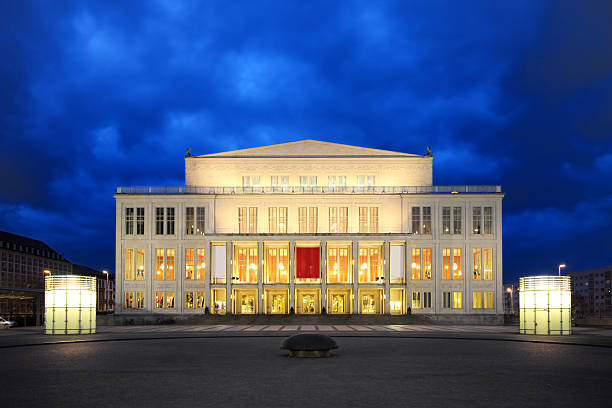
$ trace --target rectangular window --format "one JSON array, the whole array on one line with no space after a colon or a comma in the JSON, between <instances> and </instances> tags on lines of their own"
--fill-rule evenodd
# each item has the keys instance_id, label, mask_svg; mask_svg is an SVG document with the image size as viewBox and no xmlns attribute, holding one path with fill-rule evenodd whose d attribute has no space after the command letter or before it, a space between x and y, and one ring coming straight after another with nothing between
<instances>
[{"instance_id":1,"label":"rectangular window","mask_svg":"<svg viewBox=\"0 0 612 408\"><path fill-rule=\"evenodd\" d=\"M453 233L456 234L462 234L462 208L460 207L453 207Z\"/></svg>"},{"instance_id":2,"label":"rectangular window","mask_svg":"<svg viewBox=\"0 0 612 408\"><path fill-rule=\"evenodd\" d=\"M204 235L205 231L205 207L197 207L196 210L196 234L200 235Z\"/></svg>"},{"instance_id":3,"label":"rectangular window","mask_svg":"<svg viewBox=\"0 0 612 408\"><path fill-rule=\"evenodd\" d=\"M134 280L134 269L133 271L134 263L134 249L131 248L127 248L125 254L125 280Z\"/></svg>"},{"instance_id":4,"label":"rectangular window","mask_svg":"<svg viewBox=\"0 0 612 408\"><path fill-rule=\"evenodd\" d=\"M432 308L432 293L430 292L423 292L423 308L430 309Z\"/></svg>"},{"instance_id":5,"label":"rectangular window","mask_svg":"<svg viewBox=\"0 0 612 408\"><path fill-rule=\"evenodd\" d=\"M204 309L205 307L205 301L204 292L196 292L196 308L200 309Z\"/></svg>"},{"instance_id":6,"label":"rectangular window","mask_svg":"<svg viewBox=\"0 0 612 408\"><path fill-rule=\"evenodd\" d=\"M492 280L493 278L493 256L492 258L493 249L491 248L485 248L483 249L484 261L484 279L487 280Z\"/></svg>"},{"instance_id":7,"label":"rectangular window","mask_svg":"<svg viewBox=\"0 0 612 408\"><path fill-rule=\"evenodd\" d=\"M377 233L378 231L378 219L379 221L378 214L378 208L376 207L370 207L370 229L369 233Z\"/></svg>"},{"instance_id":8,"label":"rectangular window","mask_svg":"<svg viewBox=\"0 0 612 408\"><path fill-rule=\"evenodd\" d=\"M412 273L412 278L413 280L417 280L421 279L421 252L419 248L412 248L412 261L411 265Z\"/></svg>"},{"instance_id":9,"label":"rectangular window","mask_svg":"<svg viewBox=\"0 0 612 408\"><path fill-rule=\"evenodd\" d=\"M423 279L427 280L431 280L432 278L432 263L431 248L423 248Z\"/></svg>"},{"instance_id":10,"label":"rectangular window","mask_svg":"<svg viewBox=\"0 0 612 408\"><path fill-rule=\"evenodd\" d=\"M205 251L203 248L200 248L196 249L196 267L195 272L196 270L195 279L197 280L201 280L205 279L205 265L206 267L205 259Z\"/></svg>"},{"instance_id":11,"label":"rectangular window","mask_svg":"<svg viewBox=\"0 0 612 408\"><path fill-rule=\"evenodd\" d=\"M174 298L175 296L174 292L166 292L166 308L170 308L170 309L174 308Z\"/></svg>"},{"instance_id":12,"label":"rectangular window","mask_svg":"<svg viewBox=\"0 0 612 408\"><path fill-rule=\"evenodd\" d=\"M391 244L390 249L390 276L391 284L404 284L405 258L405 244Z\"/></svg>"},{"instance_id":13,"label":"rectangular window","mask_svg":"<svg viewBox=\"0 0 612 408\"><path fill-rule=\"evenodd\" d=\"M155 292L155 308L163 308L164 306L164 292Z\"/></svg>"},{"instance_id":14,"label":"rectangular window","mask_svg":"<svg viewBox=\"0 0 612 408\"><path fill-rule=\"evenodd\" d=\"M185 217L185 227L186 235L193 235L195 231L195 219L194 208L192 207L188 207L186 208Z\"/></svg>"},{"instance_id":15,"label":"rectangular window","mask_svg":"<svg viewBox=\"0 0 612 408\"><path fill-rule=\"evenodd\" d=\"M458 280L462 279L462 264L461 249L459 248L453 248L453 258L454 256L453 265L453 278L454 280Z\"/></svg>"},{"instance_id":16,"label":"rectangular window","mask_svg":"<svg viewBox=\"0 0 612 408\"><path fill-rule=\"evenodd\" d=\"M420 309L421 307L421 293L419 292L413 291L412 294L412 309Z\"/></svg>"},{"instance_id":17,"label":"rectangular window","mask_svg":"<svg viewBox=\"0 0 612 408\"><path fill-rule=\"evenodd\" d=\"M289 248L287 244L281 244L279 245L274 245L266 246L265 251L266 255L265 266L266 283L288 283L289 275Z\"/></svg>"},{"instance_id":18,"label":"rectangular window","mask_svg":"<svg viewBox=\"0 0 612 408\"><path fill-rule=\"evenodd\" d=\"M158 248L157 250L156 248L156 280L164 280L165 275L164 272L164 249L162 249Z\"/></svg>"},{"instance_id":19,"label":"rectangular window","mask_svg":"<svg viewBox=\"0 0 612 408\"><path fill-rule=\"evenodd\" d=\"M136 234L139 235L144 235L144 217L145 211L144 213L144 208L136 208Z\"/></svg>"},{"instance_id":20,"label":"rectangular window","mask_svg":"<svg viewBox=\"0 0 612 408\"><path fill-rule=\"evenodd\" d=\"M450 280L451 278L451 249L449 248L443 248L442 252L443 268L443 274L442 279L445 280Z\"/></svg>"},{"instance_id":21,"label":"rectangular window","mask_svg":"<svg viewBox=\"0 0 612 408\"><path fill-rule=\"evenodd\" d=\"M144 307L144 292L136 292L136 308L141 309L145 308Z\"/></svg>"},{"instance_id":22,"label":"rectangular window","mask_svg":"<svg viewBox=\"0 0 612 408\"><path fill-rule=\"evenodd\" d=\"M346 187L346 176L338 176L338 187Z\"/></svg>"},{"instance_id":23,"label":"rectangular window","mask_svg":"<svg viewBox=\"0 0 612 408\"><path fill-rule=\"evenodd\" d=\"M348 207L329 207L329 232L334 233L348 233Z\"/></svg>"},{"instance_id":24,"label":"rectangular window","mask_svg":"<svg viewBox=\"0 0 612 408\"><path fill-rule=\"evenodd\" d=\"M482 308L482 292L478 291L474 291L473 294L473 309L478 309Z\"/></svg>"},{"instance_id":25,"label":"rectangular window","mask_svg":"<svg viewBox=\"0 0 612 408\"><path fill-rule=\"evenodd\" d=\"M174 280L175 276L175 249L168 249L156 248L156 280ZM164 259L164 254L166 255Z\"/></svg>"},{"instance_id":26,"label":"rectangular window","mask_svg":"<svg viewBox=\"0 0 612 408\"><path fill-rule=\"evenodd\" d=\"M368 231L368 220L367 207L359 207L359 233L363 233Z\"/></svg>"},{"instance_id":27,"label":"rectangular window","mask_svg":"<svg viewBox=\"0 0 612 408\"><path fill-rule=\"evenodd\" d=\"M185 216L185 227L186 235L205 235L205 207L186 207ZM172 224L174 224L174 211L172 211Z\"/></svg>"},{"instance_id":28,"label":"rectangular window","mask_svg":"<svg viewBox=\"0 0 612 408\"><path fill-rule=\"evenodd\" d=\"M473 207L473 233L476 234L481 234L481 207Z\"/></svg>"},{"instance_id":29,"label":"rectangular window","mask_svg":"<svg viewBox=\"0 0 612 408\"><path fill-rule=\"evenodd\" d=\"M317 176L311 176L309 177L310 187L316 187L318 184L317 180Z\"/></svg>"},{"instance_id":30,"label":"rectangular window","mask_svg":"<svg viewBox=\"0 0 612 408\"><path fill-rule=\"evenodd\" d=\"M261 183L260 182L260 176L252 176L252 186L255 187L260 187Z\"/></svg>"},{"instance_id":31,"label":"rectangular window","mask_svg":"<svg viewBox=\"0 0 612 408\"><path fill-rule=\"evenodd\" d=\"M194 296L193 292L185 292L185 308L188 309L193 309L194 307Z\"/></svg>"},{"instance_id":32,"label":"rectangular window","mask_svg":"<svg viewBox=\"0 0 612 408\"><path fill-rule=\"evenodd\" d=\"M379 221L378 207L359 207L359 232L364 233L378 233L378 219Z\"/></svg>"},{"instance_id":33,"label":"rectangular window","mask_svg":"<svg viewBox=\"0 0 612 408\"><path fill-rule=\"evenodd\" d=\"M195 278L195 262L194 249L190 248L186 248L188 249L185 249L185 277L187 280L191 280Z\"/></svg>"},{"instance_id":34,"label":"rectangular window","mask_svg":"<svg viewBox=\"0 0 612 408\"><path fill-rule=\"evenodd\" d=\"M473 279L476 280L481 280L482 278L482 266L481 249L479 248L473 248Z\"/></svg>"},{"instance_id":35,"label":"rectangular window","mask_svg":"<svg viewBox=\"0 0 612 408\"><path fill-rule=\"evenodd\" d=\"M421 221L420 215L421 213L421 208L419 207L412 207L411 219L412 233L415 235L419 235L421 231L420 229Z\"/></svg>"},{"instance_id":36,"label":"rectangular window","mask_svg":"<svg viewBox=\"0 0 612 408\"><path fill-rule=\"evenodd\" d=\"M272 187L277 187L279 184L279 177L277 176L271 176L271 183L270 183Z\"/></svg>"},{"instance_id":37,"label":"rectangular window","mask_svg":"<svg viewBox=\"0 0 612 408\"><path fill-rule=\"evenodd\" d=\"M169 280L174 280L175 278L175 249L166 249L166 263L167 267L166 272L166 279Z\"/></svg>"},{"instance_id":38,"label":"rectangular window","mask_svg":"<svg viewBox=\"0 0 612 408\"><path fill-rule=\"evenodd\" d=\"M351 283L351 272L352 272L350 255L352 244L334 244L327 247L327 275L328 283Z\"/></svg>"},{"instance_id":39,"label":"rectangular window","mask_svg":"<svg viewBox=\"0 0 612 408\"><path fill-rule=\"evenodd\" d=\"M281 176L281 186L285 188L287 188L289 185L289 176Z\"/></svg>"},{"instance_id":40,"label":"rectangular window","mask_svg":"<svg viewBox=\"0 0 612 408\"><path fill-rule=\"evenodd\" d=\"M144 268L145 260L145 253L144 249L136 249L136 280L144 280L145 278L145 272Z\"/></svg>"},{"instance_id":41,"label":"rectangular window","mask_svg":"<svg viewBox=\"0 0 612 408\"><path fill-rule=\"evenodd\" d=\"M451 234L451 207L443 207L442 210L442 234L447 235Z\"/></svg>"},{"instance_id":42,"label":"rectangular window","mask_svg":"<svg viewBox=\"0 0 612 408\"><path fill-rule=\"evenodd\" d=\"M174 235L175 233L175 209L173 208L166 208L166 234L169 235Z\"/></svg>"},{"instance_id":43,"label":"rectangular window","mask_svg":"<svg viewBox=\"0 0 612 408\"><path fill-rule=\"evenodd\" d=\"M372 245L365 246L359 245L359 283L383 283L384 278L382 252L382 245L370 246Z\"/></svg>"},{"instance_id":44,"label":"rectangular window","mask_svg":"<svg viewBox=\"0 0 612 408\"><path fill-rule=\"evenodd\" d=\"M126 208L125 215L125 220L126 224L125 227L125 231L126 235L133 235L134 233L134 208Z\"/></svg>"},{"instance_id":45,"label":"rectangular window","mask_svg":"<svg viewBox=\"0 0 612 408\"><path fill-rule=\"evenodd\" d=\"M308 185L308 177L306 176L300 176L299 178L300 182L300 186L304 188L306 188Z\"/></svg>"},{"instance_id":46,"label":"rectangular window","mask_svg":"<svg viewBox=\"0 0 612 408\"><path fill-rule=\"evenodd\" d=\"M134 292L125 292L125 308L127 309L134 308Z\"/></svg>"},{"instance_id":47,"label":"rectangular window","mask_svg":"<svg viewBox=\"0 0 612 408\"><path fill-rule=\"evenodd\" d=\"M245 188L250 187L251 183L250 182L250 176L242 176L242 184L243 188Z\"/></svg>"},{"instance_id":48,"label":"rectangular window","mask_svg":"<svg viewBox=\"0 0 612 408\"><path fill-rule=\"evenodd\" d=\"M462 292L456 292L443 292L443 308L452 309L458 309L462 308Z\"/></svg>"},{"instance_id":49,"label":"rectangular window","mask_svg":"<svg viewBox=\"0 0 612 408\"><path fill-rule=\"evenodd\" d=\"M390 314L405 314L405 290L400 288L391 288L389 294L390 292L390 296L389 309Z\"/></svg>"},{"instance_id":50,"label":"rectangular window","mask_svg":"<svg viewBox=\"0 0 612 408\"><path fill-rule=\"evenodd\" d=\"M423 222L422 231L421 231L423 235L430 235L431 233L431 226L432 222L431 211L431 207L424 207L422 208L423 218Z\"/></svg>"},{"instance_id":51,"label":"rectangular window","mask_svg":"<svg viewBox=\"0 0 612 408\"><path fill-rule=\"evenodd\" d=\"M155 231L156 235L163 235L164 233L164 208L158 208L160 207L156 208L156 227Z\"/></svg>"},{"instance_id":52,"label":"rectangular window","mask_svg":"<svg viewBox=\"0 0 612 408\"><path fill-rule=\"evenodd\" d=\"M299 233L305 233L308 231L307 226L307 220L308 222L307 213L307 207L300 207L298 208L299 218L298 222L299 226Z\"/></svg>"},{"instance_id":53,"label":"rectangular window","mask_svg":"<svg viewBox=\"0 0 612 408\"><path fill-rule=\"evenodd\" d=\"M317 233L318 219L318 208L316 207L309 207L309 233Z\"/></svg>"},{"instance_id":54,"label":"rectangular window","mask_svg":"<svg viewBox=\"0 0 612 408\"><path fill-rule=\"evenodd\" d=\"M269 228L269 233L278 233L278 211L276 207L270 207L268 208Z\"/></svg>"},{"instance_id":55,"label":"rectangular window","mask_svg":"<svg viewBox=\"0 0 612 408\"><path fill-rule=\"evenodd\" d=\"M248 246L236 244L234 246L233 275L232 278L233 283L257 283L258 265L258 261L257 246Z\"/></svg>"},{"instance_id":56,"label":"rectangular window","mask_svg":"<svg viewBox=\"0 0 612 408\"><path fill-rule=\"evenodd\" d=\"M239 207L238 220L239 218L239 233L257 233L257 207Z\"/></svg>"},{"instance_id":57,"label":"rectangular window","mask_svg":"<svg viewBox=\"0 0 612 408\"><path fill-rule=\"evenodd\" d=\"M225 288L212 288L211 291L211 313L216 314L226 314L226 297L227 293Z\"/></svg>"},{"instance_id":58,"label":"rectangular window","mask_svg":"<svg viewBox=\"0 0 612 408\"><path fill-rule=\"evenodd\" d=\"M328 176L328 186L332 188L336 187L336 176Z\"/></svg>"},{"instance_id":59,"label":"rectangular window","mask_svg":"<svg viewBox=\"0 0 612 408\"><path fill-rule=\"evenodd\" d=\"M492 207L484 207L484 234L487 235L491 235L493 232L493 216Z\"/></svg>"},{"instance_id":60,"label":"rectangular window","mask_svg":"<svg viewBox=\"0 0 612 408\"><path fill-rule=\"evenodd\" d=\"M358 175L357 178L357 186L360 187L364 187L365 185L365 183L366 177L362 175Z\"/></svg>"},{"instance_id":61,"label":"rectangular window","mask_svg":"<svg viewBox=\"0 0 612 408\"><path fill-rule=\"evenodd\" d=\"M493 304L493 292L489 291L488 292L484 292L484 308L487 309L491 309L494 307Z\"/></svg>"},{"instance_id":62,"label":"rectangular window","mask_svg":"<svg viewBox=\"0 0 612 408\"><path fill-rule=\"evenodd\" d=\"M226 268L227 262L226 255L227 257L226 244L224 243L217 244L212 244L212 284L226 284Z\"/></svg>"},{"instance_id":63,"label":"rectangular window","mask_svg":"<svg viewBox=\"0 0 612 408\"><path fill-rule=\"evenodd\" d=\"M462 307L462 292L461 292L455 291L457 292L453 292L453 308L456 309L461 309Z\"/></svg>"}]
</instances>

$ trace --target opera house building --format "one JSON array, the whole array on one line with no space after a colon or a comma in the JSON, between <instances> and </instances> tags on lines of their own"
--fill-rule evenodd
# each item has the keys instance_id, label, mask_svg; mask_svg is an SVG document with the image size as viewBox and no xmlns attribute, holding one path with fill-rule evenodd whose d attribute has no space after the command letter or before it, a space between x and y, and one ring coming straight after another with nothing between
<instances>
[{"instance_id":1,"label":"opera house building","mask_svg":"<svg viewBox=\"0 0 612 408\"><path fill-rule=\"evenodd\" d=\"M502 294L502 191L500 186L435 186L432 179L433 156L430 152L419 155L310 140L293 142L197 156L189 153L185 156L185 187L118 187L116 191L116 314L170 315L211 314L426 314L438 319L465 321L491 321L503 317Z\"/></svg>"}]
</instances>

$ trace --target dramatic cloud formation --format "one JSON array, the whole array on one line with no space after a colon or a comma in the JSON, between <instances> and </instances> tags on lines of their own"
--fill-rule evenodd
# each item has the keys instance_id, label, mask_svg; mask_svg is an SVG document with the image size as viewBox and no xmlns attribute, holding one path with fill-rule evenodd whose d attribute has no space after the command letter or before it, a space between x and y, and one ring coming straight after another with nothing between
<instances>
[{"instance_id":1,"label":"dramatic cloud formation","mask_svg":"<svg viewBox=\"0 0 612 408\"><path fill-rule=\"evenodd\" d=\"M210 2L168 0L153 2L59 2L7 1L0 6L0 229L43 239L73 261L99 268L114 269L114 188L118 185L179 185L183 183L183 155L188 145L197 154L310 138L423 154L427 144L434 150L435 184L502 184L507 195L504 201L504 281L529 273L554 272L558 263L567 262L569 270L612 264L612 190L612 6L607 1L423 2L288 2L284 1Z\"/></svg>"}]
</instances>

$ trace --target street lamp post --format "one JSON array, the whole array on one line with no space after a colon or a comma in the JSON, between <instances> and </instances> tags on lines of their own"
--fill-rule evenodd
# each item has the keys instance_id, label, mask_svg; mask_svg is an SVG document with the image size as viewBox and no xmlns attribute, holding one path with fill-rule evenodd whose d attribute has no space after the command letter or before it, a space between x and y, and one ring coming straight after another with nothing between
<instances>
[{"instance_id":1,"label":"street lamp post","mask_svg":"<svg viewBox=\"0 0 612 408\"><path fill-rule=\"evenodd\" d=\"M106 275L106 280L107 282L105 288L105 300L106 310L104 310L108 312L109 307L108 302L108 279L109 275L108 271L104 270L101 272Z\"/></svg>"},{"instance_id":2,"label":"street lamp post","mask_svg":"<svg viewBox=\"0 0 612 408\"><path fill-rule=\"evenodd\" d=\"M566 265L564 264L560 264L558 267L559 276L561 276L561 269L566 267Z\"/></svg>"}]
</instances>

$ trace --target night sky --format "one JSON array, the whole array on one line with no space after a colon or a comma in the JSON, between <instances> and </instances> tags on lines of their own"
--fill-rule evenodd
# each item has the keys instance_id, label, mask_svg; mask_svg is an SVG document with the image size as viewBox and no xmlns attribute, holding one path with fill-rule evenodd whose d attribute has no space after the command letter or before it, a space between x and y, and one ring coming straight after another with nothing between
<instances>
[{"instance_id":1,"label":"night sky","mask_svg":"<svg viewBox=\"0 0 612 408\"><path fill-rule=\"evenodd\" d=\"M502 185L504 190L504 282L532 273L556 273L557 264L566 262L568 271L612 264L612 3L608 1L453 1L385 2L384 7L371 1L219 2L140 1L88 2L8 0L0 2L0 229L43 240L74 262L114 271L114 188L119 185L184 185L184 153L189 145L194 155L309 138L421 154L431 145L434 156L434 185Z\"/></svg>"}]
</instances>

